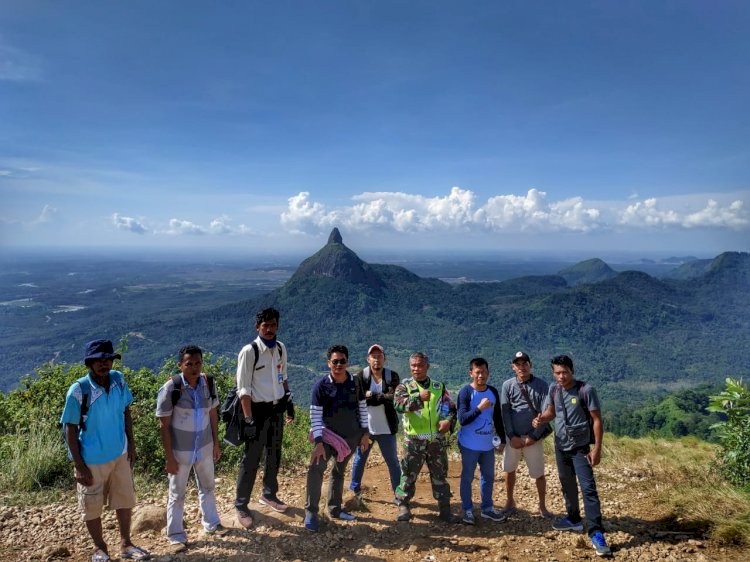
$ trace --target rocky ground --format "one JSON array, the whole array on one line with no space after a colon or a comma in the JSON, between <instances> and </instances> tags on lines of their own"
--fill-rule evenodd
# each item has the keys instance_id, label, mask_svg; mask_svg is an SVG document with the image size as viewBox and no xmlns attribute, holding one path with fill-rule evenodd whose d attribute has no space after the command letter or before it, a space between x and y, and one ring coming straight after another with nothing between
<instances>
[{"instance_id":1,"label":"rocky ground","mask_svg":"<svg viewBox=\"0 0 750 562\"><path fill-rule=\"evenodd\" d=\"M552 531L549 521L538 516L534 482L520 468L516 493L519 512L502 524L479 518L475 527L460 524L448 525L439 520L426 472L420 476L411 523L395 522L396 510L387 481L386 469L374 451L364 480L366 504L357 509L347 494L347 505L359 518L351 523L323 520L319 533L313 535L302 526L305 491L305 467L297 467L282 477L280 496L291 505L286 514L278 514L258 504L253 505L256 523L248 532L237 525L232 506L234 481L219 480L219 506L225 526L233 528L226 537L203 537L195 492L191 493L185 518L190 540L188 551L172 555L163 534L165 496L142 497L134 516L134 542L150 550L155 561L334 561L445 562L539 560L546 562L597 559L586 535ZM654 500L655 484L648 475L623 469L597 468L597 474L608 540L617 560L713 561L750 560L750 551L717 546L699 536L678 528ZM72 498L64 503L32 508L0 507L0 561L53 560L89 561L93 550ZM548 467L548 506L559 515L564 505L553 466ZM104 523L111 554L117 552L117 530L114 514L106 513ZM451 486L455 496L454 512L459 515L458 482L460 462L454 458L451 465ZM502 506L505 494L501 470L495 484L496 505ZM477 481L474 502L478 504Z\"/></svg>"}]
</instances>

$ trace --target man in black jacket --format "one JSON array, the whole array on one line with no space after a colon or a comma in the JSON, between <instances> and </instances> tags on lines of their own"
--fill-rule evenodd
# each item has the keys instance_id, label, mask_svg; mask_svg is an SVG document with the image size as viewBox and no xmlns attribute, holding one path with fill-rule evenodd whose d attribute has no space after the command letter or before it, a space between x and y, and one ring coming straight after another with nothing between
<instances>
[{"instance_id":1,"label":"man in black jacket","mask_svg":"<svg viewBox=\"0 0 750 562\"><path fill-rule=\"evenodd\" d=\"M398 373L384 367L386 358L383 347L379 344L372 344L368 350L367 360L369 366L356 374L365 393L367 403L369 432L372 440L377 443L388 468L391 486L394 492L399 483L401 475L400 465L397 453L397 435L399 420L393 404L394 392L400 381ZM357 449L353 463L351 481L349 487L360 503L362 499L361 483L367 461L371 448L364 451Z\"/></svg>"}]
</instances>

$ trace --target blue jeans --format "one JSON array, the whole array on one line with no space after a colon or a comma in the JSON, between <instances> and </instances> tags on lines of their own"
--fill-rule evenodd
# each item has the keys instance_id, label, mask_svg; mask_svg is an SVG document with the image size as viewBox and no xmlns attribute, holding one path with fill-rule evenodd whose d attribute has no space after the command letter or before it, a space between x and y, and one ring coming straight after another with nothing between
<instances>
[{"instance_id":1,"label":"blue jeans","mask_svg":"<svg viewBox=\"0 0 750 562\"><path fill-rule=\"evenodd\" d=\"M555 450L558 471L566 506L567 516L571 522L578 523L582 520L579 503L576 476L580 485L583 498L587 531L590 537L596 531L604 532L603 528L600 504L592 468L586 456L590 450L589 446L585 446L566 451Z\"/></svg>"},{"instance_id":2,"label":"blue jeans","mask_svg":"<svg viewBox=\"0 0 750 562\"><path fill-rule=\"evenodd\" d=\"M371 435L371 439L378 444L382 455L388 468L391 485L394 492L399 484L401 476L401 471L397 451L397 436L394 434L379 434L375 435ZM353 463L351 479L349 488L355 492L359 491L361 487L361 482L369 455L374 445L374 444L363 453L357 447Z\"/></svg>"},{"instance_id":3,"label":"blue jeans","mask_svg":"<svg viewBox=\"0 0 750 562\"><path fill-rule=\"evenodd\" d=\"M472 494L472 484L477 464L479 464L480 472L480 484L481 506L482 511L490 510L493 506L493 489L495 473L495 453L493 448L487 451L478 451L466 448L459 443L462 460L462 469L460 479L460 494L462 505L464 511L473 509Z\"/></svg>"}]
</instances>

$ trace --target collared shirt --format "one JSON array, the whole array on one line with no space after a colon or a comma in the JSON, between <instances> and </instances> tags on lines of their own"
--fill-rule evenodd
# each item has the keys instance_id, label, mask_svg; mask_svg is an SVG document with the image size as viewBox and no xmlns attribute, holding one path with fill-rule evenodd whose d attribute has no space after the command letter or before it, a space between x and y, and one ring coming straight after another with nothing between
<instances>
[{"instance_id":1,"label":"collared shirt","mask_svg":"<svg viewBox=\"0 0 750 562\"><path fill-rule=\"evenodd\" d=\"M202 373L195 388L191 387L181 373L182 385L180 397L176 404L172 407L172 392L175 386L171 378L159 389L157 400L156 417L162 417L171 416L170 430L172 441L172 447L175 457L180 464L192 464L213 454L213 437L210 420L210 411L219 405L218 398L211 398L205 375Z\"/></svg>"},{"instance_id":2,"label":"collared shirt","mask_svg":"<svg viewBox=\"0 0 750 562\"><path fill-rule=\"evenodd\" d=\"M258 347L258 360L255 364L255 352L251 344L244 346L238 356L238 361L236 375L238 394L240 396L249 395L254 402L273 402L281 399L285 394L283 382L287 380L287 356L286 349L278 339L274 348L269 348L259 336L254 340ZM283 347L283 353L279 352Z\"/></svg>"},{"instance_id":3,"label":"collared shirt","mask_svg":"<svg viewBox=\"0 0 750 562\"><path fill-rule=\"evenodd\" d=\"M97 384L89 372L88 378L90 386L87 417L84 430L79 428L80 455L85 463L94 465L107 463L127 452L127 438L125 432L124 412L133 401L133 397L122 373L111 369L109 374L110 380L109 392L103 387ZM80 385L76 382L71 385L67 393L65 405L61 418L61 423L79 425L81 420L81 407L83 395Z\"/></svg>"},{"instance_id":4,"label":"collared shirt","mask_svg":"<svg viewBox=\"0 0 750 562\"><path fill-rule=\"evenodd\" d=\"M367 406L363 391L356 382L353 376L347 372L347 377L342 383L336 382L330 374L323 377L316 382L311 391L311 403L310 407L311 431L316 443L321 441L324 427L329 429L346 439L366 432L368 427L368 415Z\"/></svg>"}]
</instances>

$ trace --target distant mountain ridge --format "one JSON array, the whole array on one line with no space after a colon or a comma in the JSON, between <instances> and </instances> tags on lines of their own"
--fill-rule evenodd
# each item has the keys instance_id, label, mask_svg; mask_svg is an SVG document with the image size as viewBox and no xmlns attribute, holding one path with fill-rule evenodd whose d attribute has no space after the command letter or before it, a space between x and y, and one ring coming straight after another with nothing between
<instances>
[{"instance_id":1,"label":"distant mountain ridge","mask_svg":"<svg viewBox=\"0 0 750 562\"><path fill-rule=\"evenodd\" d=\"M290 380L301 403L308 401L310 385L325 363L325 348L334 343L344 343L350 348L352 369L363 366L367 347L375 341L385 346L391 368L408 375L407 356L418 349L431 355L432 373L455 388L467 382L468 359L478 355L488 359L495 384L510 375L509 359L519 348L531 354L536 374L549 380L548 359L559 352L572 354L580 377L596 385L609 407L622 401L624 407L661 391L721 381L727 376L750 376L745 354L750 347L750 254L727 251L713 259L706 273L686 279L658 279L639 271L614 272L602 259L586 260L555 275L535 275L495 282L450 284L435 278L423 278L400 266L366 263L345 245L339 229L334 229L322 249L303 261L284 285L255 298L200 310L184 306L143 316L136 328L104 313L107 334L114 339L137 330L139 337L130 337L124 359L130 367L155 366L186 342L194 342L213 353L234 359L240 348L255 336L254 317L258 309L273 305L281 311L280 337L289 350ZM70 346L81 346L81 334L70 336Z\"/></svg>"},{"instance_id":2,"label":"distant mountain ridge","mask_svg":"<svg viewBox=\"0 0 750 562\"><path fill-rule=\"evenodd\" d=\"M227 333L237 333L244 318L250 318L258 308L271 305L282 311L281 336L289 348L291 361L302 368L295 375L297 390L305 396L329 345L340 341L350 347L352 365L362 365L367 347L377 341L385 346L392 367L405 373L407 355L418 349L430 354L434 374L455 386L465 383L468 359L479 354L489 361L497 383L510 374L509 357L520 348L529 352L540 375L549 378L547 362L552 355L563 352L573 355L582 378L592 381L606 400L641 400L658 388L668 390L750 373L742 350L750 348L750 304L745 302L750 259L746 253L724 253L713 260L715 266L701 278L686 280L660 280L639 271L614 272L602 260L586 260L560 275L533 276L492 283L465 283L454 285L435 279L422 278L399 266L363 263L344 243L336 229L325 246L304 262L285 285L258 299L211 311L208 324ZM232 356L243 343L239 341L232 345L212 348ZM206 341L208 334L195 334L199 341ZM245 338L253 335L244 322ZM570 284L562 274L574 274Z\"/></svg>"},{"instance_id":3,"label":"distant mountain ridge","mask_svg":"<svg viewBox=\"0 0 750 562\"><path fill-rule=\"evenodd\" d=\"M593 258L576 264L559 272L559 275L563 277L570 286L573 286L584 283L596 283L616 276L618 274L602 260L598 258Z\"/></svg>"}]
</instances>

